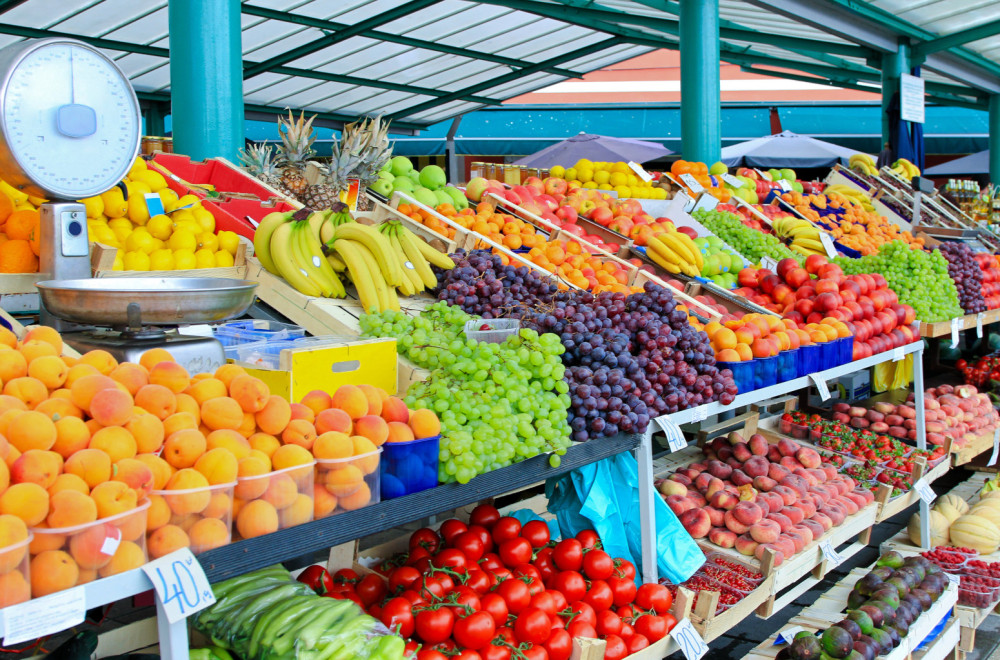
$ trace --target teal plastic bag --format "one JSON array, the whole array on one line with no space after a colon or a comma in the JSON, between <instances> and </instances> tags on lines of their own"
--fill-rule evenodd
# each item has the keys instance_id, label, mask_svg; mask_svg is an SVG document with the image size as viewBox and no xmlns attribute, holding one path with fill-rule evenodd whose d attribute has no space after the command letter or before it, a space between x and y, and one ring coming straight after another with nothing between
<instances>
[{"instance_id":1,"label":"teal plastic bag","mask_svg":"<svg viewBox=\"0 0 1000 660\"><path fill-rule=\"evenodd\" d=\"M605 550L614 557L629 559L641 573L642 546L637 463L630 453L625 452L604 460L578 468L546 483L546 493L549 498L549 511L556 515L563 538L574 536L584 529L594 529L600 535ZM654 501L658 575L677 585L684 582L705 562L704 554L663 500L658 495Z\"/></svg>"}]
</instances>

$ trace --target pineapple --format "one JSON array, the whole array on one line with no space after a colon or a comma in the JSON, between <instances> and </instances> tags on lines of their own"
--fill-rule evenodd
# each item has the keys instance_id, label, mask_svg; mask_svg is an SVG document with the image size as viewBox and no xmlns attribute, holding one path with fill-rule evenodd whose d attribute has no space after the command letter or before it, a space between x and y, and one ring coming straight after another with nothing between
<instances>
[{"instance_id":1,"label":"pineapple","mask_svg":"<svg viewBox=\"0 0 1000 660\"><path fill-rule=\"evenodd\" d=\"M300 201L309 208L321 210L329 209L333 207L334 203L339 202L339 191L329 184L329 169L317 163L313 163L320 169L320 177L315 184L309 185L300 198Z\"/></svg>"},{"instance_id":2,"label":"pineapple","mask_svg":"<svg viewBox=\"0 0 1000 660\"><path fill-rule=\"evenodd\" d=\"M304 195L308 185L304 175L304 170L308 158L316 153L311 147L316 138L312 134L312 124L314 117L305 120L304 112L300 112L300 117L295 119L290 109L288 120L282 117L278 119L279 130L281 134L282 144L279 148L279 153L283 169L281 177L281 182L291 195L297 199Z\"/></svg>"},{"instance_id":3,"label":"pineapple","mask_svg":"<svg viewBox=\"0 0 1000 660\"><path fill-rule=\"evenodd\" d=\"M382 122L381 117L367 119L345 125L340 140L333 143L329 185L338 190L343 190L348 188L347 178L358 178L363 186L369 186L374 183L382 166L391 156L391 146L388 139L389 122Z\"/></svg>"},{"instance_id":4,"label":"pineapple","mask_svg":"<svg viewBox=\"0 0 1000 660\"><path fill-rule=\"evenodd\" d=\"M290 193L282 183L279 170L274 159L274 149L269 145L252 145L240 151L240 163L244 170L267 185L286 195Z\"/></svg>"}]
</instances>

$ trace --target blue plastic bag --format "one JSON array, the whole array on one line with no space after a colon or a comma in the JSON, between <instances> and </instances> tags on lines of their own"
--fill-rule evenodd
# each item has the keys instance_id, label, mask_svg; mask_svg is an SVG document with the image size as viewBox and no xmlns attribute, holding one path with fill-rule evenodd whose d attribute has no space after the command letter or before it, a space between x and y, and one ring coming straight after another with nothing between
<instances>
[{"instance_id":1,"label":"blue plastic bag","mask_svg":"<svg viewBox=\"0 0 1000 660\"><path fill-rule=\"evenodd\" d=\"M574 536L584 529L594 529L600 536L605 550L614 557L629 559L638 569L642 564L641 525L637 464L631 453L625 452L604 460L581 467L546 483L546 495L550 498L549 511L556 515L563 538ZM658 575L676 584L684 582L705 562L704 554L663 500L657 496L654 501Z\"/></svg>"}]
</instances>

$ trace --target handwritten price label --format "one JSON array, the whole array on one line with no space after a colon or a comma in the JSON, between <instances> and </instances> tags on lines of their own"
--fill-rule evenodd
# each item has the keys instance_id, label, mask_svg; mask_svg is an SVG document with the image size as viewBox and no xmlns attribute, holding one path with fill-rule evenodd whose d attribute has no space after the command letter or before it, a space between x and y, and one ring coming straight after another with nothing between
<instances>
[{"instance_id":1,"label":"handwritten price label","mask_svg":"<svg viewBox=\"0 0 1000 660\"><path fill-rule=\"evenodd\" d=\"M816 374L810 374L810 377L814 384L822 401L828 400L831 396L827 382Z\"/></svg>"},{"instance_id":2,"label":"handwritten price label","mask_svg":"<svg viewBox=\"0 0 1000 660\"><path fill-rule=\"evenodd\" d=\"M790 644L798 633L807 630L800 626L792 626L779 632L776 638L775 645L784 644Z\"/></svg>"},{"instance_id":3,"label":"handwritten price label","mask_svg":"<svg viewBox=\"0 0 1000 660\"><path fill-rule=\"evenodd\" d=\"M913 487L916 491L921 500L929 504L933 502L936 496L925 479L922 478L916 482Z\"/></svg>"},{"instance_id":4,"label":"handwritten price label","mask_svg":"<svg viewBox=\"0 0 1000 660\"><path fill-rule=\"evenodd\" d=\"M962 322L960 318L956 318L951 320L951 348L956 349L959 344L959 331L960 331Z\"/></svg>"},{"instance_id":5,"label":"handwritten price label","mask_svg":"<svg viewBox=\"0 0 1000 660\"><path fill-rule=\"evenodd\" d=\"M793 189L791 185L787 180L783 179L779 179L776 183L783 192L788 192Z\"/></svg>"},{"instance_id":6,"label":"handwritten price label","mask_svg":"<svg viewBox=\"0 0 1000 660\"><path fill-rule=\"evenodd\" d=\"M677 642L680 647L682 652L687 660L700 660L708 651L708 647L701 635L695 630L689 619L684 618L671 630L670 634Z\"/></svg>"},{"instance_id":7,"label":"handwritten price label","mask_svg":"<svg viewBox=\"0 0 1000 660\"><path fill-rule=\"evenodd\" d=\"M773 271L775 270L777 265L777 261L770 257L762 257L760 262L761 268Z\"/></svg>"},{"instance_id":8,"label":"handwritten price label","mask_svg":"<svg viewBox=\"0 0 1000 660\"><path fill-rule=\"evenodd\" d=\"M996 464L999 456L1000 456L1000 428L995 430L993 444L993 450L990 458L987 465L992 466Z\"/></svg>"},{"instance_id":9,"label":"handwritten price label","mask_svg":"<svg viewBox=\"0 0 1000 660\"><path fill-rule=\"evenodd\" d=\"M694 176L688 173L680 174L680 180L692 191L696 193L700 193L704 191L704 187L696 180Z\"/></svg>"},{"instance_id":10,"label":"handwritten price label","mask_svg":"<svg viewBox=\"0 0 1000 660\"><path fill-rule=\"evenodd\" d=\"M210 585L200 564L188 548L182 548L161 558L146 564L142 568L152 582L169 622L174 623L214 604L216 599Z\"/></svg>"},{"instance_id":11,"label":"handwritten price label","mask_svg":"<svg viewBox=\"0 0 1000 660\"><path fill-rule=\"evenodd\" d=\"M143 196L145 200L148 212L151 217L155 215L165 215L165 210L161 199L157 193L148 193Z\"/></svg>"},{"instance_id":12,"label":"handwritten price label","mask_svg":"<svg viewBox=\"0 0 1000 660\"><path fill-rule=\"evenodd\" d=\"M639 164L629 160L628 164L629 168L641 179L645 182L651 181L653 177Z\"/></svg>"},{"instance_id":13,"label":"handwritten price label","mask_svg":"<svg viewBox=\"0 0 1000 660\"><path fill-rule=\"evenodd\" d=\"M679 426L667 416L662 416L655 419L663 431L667 439L669 448L673 452L679 451L687 447L687 443Z\"/></svg>"},{"instance_id":14,"label":"handwritten price label","mask_svg":"<svg viewBox=\"0 0 1000 660\"><path fill-rule=\"evenodd\" d=\"M821 245L822 244L827 254L827 258L835 258L837 255L837 250L832 238L829 234L823 233L819 233Z\"/></svg>"},{"instance_id":15,"label":"handwritten price label","mask_svg":"<svg viewBox=\"0 0 1000 660\"><path fill-rule=\"evenodd\" d=\"M829 540L820 542L820 548L825 560L834 566L838 566L843 562L843 558L839 554L832 546Z\"/></svg>"},{"instance_id":16,"label":"handwritten price label","mask_svg":"<svg viewBox=\"0 0 1000 660\"><path fill-rule=\"evenodd\" d=\"M692 422L699 422L703 421L707 418L708 414L706 408L702 406L698 406L692 410Z\"/></svg>"},{"instance_id":17,"label":"handwritten price label","mask_svg":"<svg viewBox=\"0 0 1000 660\"><path fill-rule=\"evenodd\" d=\"M742 188L746 186L746 182L730 174L726 173L721 176L724 182L730 186L736 189Z\"/></svg>"}]
</instances>

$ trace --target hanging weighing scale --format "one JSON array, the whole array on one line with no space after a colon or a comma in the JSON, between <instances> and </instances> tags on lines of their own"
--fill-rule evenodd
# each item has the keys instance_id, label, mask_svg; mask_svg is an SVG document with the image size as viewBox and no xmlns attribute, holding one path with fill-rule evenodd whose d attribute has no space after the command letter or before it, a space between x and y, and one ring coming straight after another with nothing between
<instances>
[{"instance_id":1,"label":"hanging weighing scale","mask_svg":"<svg viewBox=\"0 0 1000 660\"><path fill-rule=\"evenodd\" d=\"M8 183L29 194L51 200L40 207L40 272L51 279L38 282L41 322L64 331L64 341L81 352L99 348L109 351L120 361L137 362L142 353L154 347L165 348L192 373L209 371L225 362L224 350L215 338L178 334L176 326L222 321L244 314L253 302L256 283L240 280L205 278L124 278L92 279L85 205L75 201L102 193L117 185L130 170L139 148L141 125L138 101L128 79L112 60L90 45L71 39L26 40L0 50L0 170Z\"/></svg>"}]
</instances>

